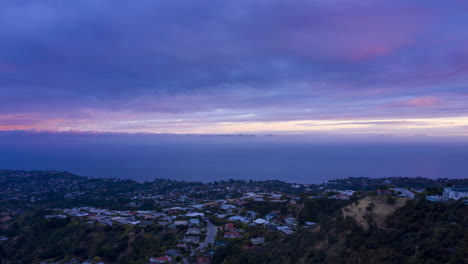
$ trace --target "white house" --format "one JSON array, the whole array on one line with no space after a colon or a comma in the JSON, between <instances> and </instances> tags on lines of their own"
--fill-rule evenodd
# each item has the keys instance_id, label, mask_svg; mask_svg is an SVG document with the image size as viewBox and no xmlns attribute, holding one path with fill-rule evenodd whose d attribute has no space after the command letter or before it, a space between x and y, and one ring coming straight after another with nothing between
<instances>
[{"instance_id":1,"label":"white house","mask_svg":"<svg viewBox=\"0 0 468 264\"><path fill-rule=\"evenodd\" d=\"M459 200L464 198L468 198L468 187L464 187L466 188L444 188L443 197L448 200L449 199Z\"/></svg>"},{"instance_id":2,"label":"white house","mask_svg":"<svg viewBox=\"0 0 468 264\"><path fill-rule=\"evenodd\" d=\"M261 218L259 218L255 220L254 223L259 224L265 224L270 222L266 220Z\"/></svg>"}]
</instances>

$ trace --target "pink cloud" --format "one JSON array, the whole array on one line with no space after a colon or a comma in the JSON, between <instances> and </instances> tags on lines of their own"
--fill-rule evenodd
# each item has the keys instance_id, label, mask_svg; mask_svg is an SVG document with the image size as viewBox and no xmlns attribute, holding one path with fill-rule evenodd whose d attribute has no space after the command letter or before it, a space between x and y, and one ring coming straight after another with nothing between
<instances>
[{"instance_id":1,"label":"pink cloud","mask_svg":"<svg viewBox=\"0 0 468 264\"><path fill-rule=\"evenodd\" d=\"M14 73L18 71L18 69L15 65L4 63L0 63L0 72L9 73Z\"/></svg>"},{"instance_id":2,"label":"pink cloud","mask_svg":"<svg viewBox=\"0 0 468 264\"><path fill-rule=\"evenodd\" d=\"M389 54L395 50L396 48L391 45L387 45L382 43L367 43L363 45L361 45L353 49L347 54L346 55L351 61L358 62L364 61L377 57Z\"/></svg>"},{"instance_id":3,"label":"pink cloud","mask_svg":"<svg viewBox=\"0 0 468 264\"><path fill-rule=\"evenodd\" d=\"M441 104L442 100L438 98L430 96L426 96L428 97L419 97L406 100L396 101L392 102L388 104L384 105L384 107L430 107L434 106L439 105Z\"/></svg>"}]
</instances>

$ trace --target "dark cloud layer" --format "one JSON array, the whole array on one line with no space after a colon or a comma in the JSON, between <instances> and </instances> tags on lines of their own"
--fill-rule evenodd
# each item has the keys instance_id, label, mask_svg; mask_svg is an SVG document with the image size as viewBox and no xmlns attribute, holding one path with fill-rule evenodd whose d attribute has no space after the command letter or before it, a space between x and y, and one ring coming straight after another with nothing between
<instances>
[{"instance_id":1,"label":"dark cloud layer","mask_svg":"<svg viewBox=\"0 0 468 264\"><path fill-rule=\"evenodd\" d=\"M63 0L25 1L1 1L0 9L0 129L66 129L136 131L141 126L142 131L160 131L161 127L174 132L194 132L205 123L238 122L274 122L306 120L433 118L458 118L468 116L468 3L464 1L351 1L347 0L253 1L242 0L230 1L137 1L101 0L67 1Z\"/></svg>"}]
</instances>

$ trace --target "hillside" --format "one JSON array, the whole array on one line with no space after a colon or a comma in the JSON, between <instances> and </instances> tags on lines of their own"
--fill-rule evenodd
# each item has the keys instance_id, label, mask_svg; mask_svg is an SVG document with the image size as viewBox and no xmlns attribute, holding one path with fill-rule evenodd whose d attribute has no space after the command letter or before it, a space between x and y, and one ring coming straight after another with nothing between
<instances>
[{"instance_id":1,"label":"hillside","mask_svg":"<svg viewBox=\"0 0 468 264\"><path fill-rule=\"evenodd\" d=\"M323 222L315 228L303 231L280 240L252 249L244 250L231 245L229 250L233 255L226 257L221 263L392 263L466 263L468 248L468 210L464 204L458 202L448 203L432 203L424 201L397 199L393 200L385 196L365 197L356 203L346 206L329 219Z\"/></svg>"},{"instance_id":2,"label":"hillside","mask_svg":"<svg viewBox=\"0 0 468 264\"><path fill-rule=\"evenodd\" d=\"M71 259L92 259L96 261L100 260L113 263L146 263L147 256L154 254L162 254L171 246L175 246L186 230L186 228L165 229L156 225L149 225L145 227L125 225L106 226L86 223L77 219L65 218L66 219L54 218L45 219L44 216L49 212L41 210L17 218L14 222L0 224L0 229L12 238L5 244L0 244L0 256L21 260L25 263L38 263L44 260L52 262L68 263Z\"/></svg>"},{"instance_id":3,"label":"hillside","mask_svg":"<svg viewBox=\"0 0 468 264\"><path fill-rule=\"evenodd\" d=\"M359 224L362 229L367 230L374 224L381 229L385 229L385 221L388 215L392 214L396 210L401 207L406 203L407 199L405 198L392 198L383 196L376 197L372 197L368 196L348 206L344 207L341 211L344 218L350 217Z\"/></svg>"}]
</instances>

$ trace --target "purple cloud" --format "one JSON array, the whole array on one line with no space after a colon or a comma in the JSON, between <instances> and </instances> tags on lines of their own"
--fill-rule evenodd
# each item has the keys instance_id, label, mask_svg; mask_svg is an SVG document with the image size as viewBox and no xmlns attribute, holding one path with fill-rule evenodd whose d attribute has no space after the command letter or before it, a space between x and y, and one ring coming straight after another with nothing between
<instances>
[{"instance_id":1,"label":"purple cloud","mask_svg":"<svg viewBox=\"0 0 468 264\"><path fill-rule=\"evenodd\" d=\"M351 1L347 0L255 1L141 1L137 4L126 1L25 1L0 2L0 116L0 129L36 128L41 129L82 129L105 130L110 127L148 129L152 126L165 126L178 132L177 124L192 125L195 132L202 123L239 122L271 122L309 120L465 117L468 109L468 64L467 3L462 1L443 3L439 1Z\"/></svg>"}]
</instances>

